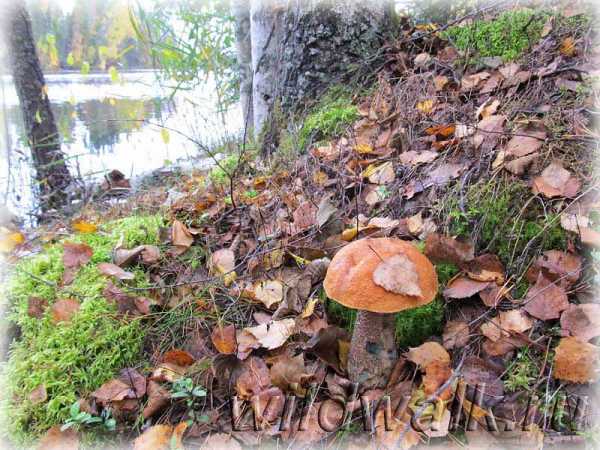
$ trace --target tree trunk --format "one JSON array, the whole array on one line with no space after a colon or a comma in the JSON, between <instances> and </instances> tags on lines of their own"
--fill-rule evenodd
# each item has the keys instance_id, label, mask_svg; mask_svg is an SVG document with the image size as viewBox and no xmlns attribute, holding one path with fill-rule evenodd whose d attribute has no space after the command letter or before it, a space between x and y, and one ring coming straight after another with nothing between
<instances>
[{"instance_id":1,"label":"tree trunk","mask_svg":"<svg viewBox=\"0 0 600 450\"><path fill-rule=\"evenodd\" d=\"M46 91L46 86L33 39L30 19L22 0L12 0L7 6L7 24L3 28L7 34L8 51L13 80L20 102L25 128L30 146L38 183L42 210L46 211L63 206L66 200L66 188L72 180L62 152L57 128Z\"/></svg>"},{"instance_id":2,"label":"tree trunk","mask_svg":"<svg viewBox=\"0 0 600 450\"><path fill-rule=\"evenodd\" d=\"M263 140L263 150L269 151L276 147L278 112L285 116L304 107L308 101L315 101L330 85L346 82L361 71L361 67L367 67L371 72L374 64L370 59L380 50L385 32L389 29L391 16L390 3L386 1L358 2L354 0L310 1L277 0L269 2L262 0L252 0L251 11L254 123L255 135Z\"/></svg>"},{"instance_id":3,"label":"tree trunk","mask_svg":"<svg viewBox=\"0 0 600 450\"><path fill-rule=\"evenodd\" d=\"M250 0L232 0L231 7L232 14L235 20L235 25L236 47L238 58L238 67L240 78L240 101L244 120L244 124L250 131L253 127L254 122L253 115L252 85L253 81L252 72L252 57L250 27Z\"/></svg>"}]
</instances>

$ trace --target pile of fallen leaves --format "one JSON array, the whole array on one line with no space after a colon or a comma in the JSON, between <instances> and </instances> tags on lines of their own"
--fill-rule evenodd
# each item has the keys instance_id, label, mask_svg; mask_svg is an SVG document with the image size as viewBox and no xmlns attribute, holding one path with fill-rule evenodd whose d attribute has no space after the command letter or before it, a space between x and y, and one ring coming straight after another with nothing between
<instances>
[{"instance_id":1,"label":"pile of fallen leaves","mask_svg":"<svg viewBox=\"0 0 600 450\"><path fill-rule=\"evenodd\" d=\"M160 203L170 216L170 226L164 230L161 247L115 248L112 263L102 263L98 269L110 279L103 294L123 316L142 318L152 329L160 317L191 311L179 322L149 334L146 350L151 368L124 368L117 376L80 400L80 410L95 416L109 408L121 431L130 434L134 423L143 424L134 449L256 445L278 439L289 445L342 444L339 428L345 413L360 414L361 404L345 374L350 336L328 317L321 286L330 258L346 243L367 236L392 236L424 244L424 252L434 263L451 263L459 272L440 289L447 306L444 332L415 348L404 349L386 388L362 393L374 402L389 393L394 417L386 432L383 407L374 411L374 437L380 446L405 448L449 436L452 401L463 385L487 385L482 399L466 388L458 418L470 414L484 426L488 418L522 425L526 419L536 424L520 444L528 448L540 447L548 422L546 411L561 390L569 403L577 396L593 397L592 384L598 380L600 307L593 298L590 278L594 272L589 250L600 245L593 214L599 200L589 162L593 159L587 145L596 137L587 111L596 107L589 95L583 96L585 77L596 74L598 51L589 34L567 35L550 20L527 56L516 63L493 62L487 67L460 64L464 57L434 32L406 27L397 41L386 46L387 62L379 74L376 93L359 101L360 119L339 138L316 144L287 169L263 170L248 162L223 185L208 182L205 174L195 173L179 180L170 189L156 188L129 201L137 207ZM557 213L569 237L567 249L532 250L533 255L524 273L509 273L498 256L476 246L474 242L448 235L432 209L456 186L466 186L482 178L504 177L530 185L532 200ZM505 384L522 349L529 350L532 373L522 391L510 391ZM91 257L89 247L65 243L65 286ZM300 407L294 409L289 428L279 426L287 395L313 402L304 416ZM78 446L77 432L55 428L43 440L69 448ZM79 309L77 300L64 300L51 306L56 322L66 320ZM151 287L140 290L129 289L130 266L144 267ZM93 210L86 219L72 225L78 232L95 232ZM531 418L523 404L533 392L542 398ZM358 432L349 437L358 446L370 439L370 434ZM413 415L423 422L420 432L408 425ZM473 441L492 438L480 431L469 433ZM236 415L229 402L236 395L241 405ZM23 239L12 232L6 239L18 246ZM526 284L525 293L517 294L518 280Z\"/></svg>"}]
</instances>

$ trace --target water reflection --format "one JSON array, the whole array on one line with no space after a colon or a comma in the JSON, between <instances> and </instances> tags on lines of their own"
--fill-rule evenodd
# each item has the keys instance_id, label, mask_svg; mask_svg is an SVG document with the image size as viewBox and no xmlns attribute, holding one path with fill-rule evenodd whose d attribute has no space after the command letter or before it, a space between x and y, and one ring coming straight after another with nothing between
<instances>
[{"instance_id":1,"label":"water reflection","mask_svg":"<svg viewBox=\"0 0 600 450\"><path fill-rule=\"evenodd\" d=\"M227 135L239 134L242 127L240 108L233 108L227 115L225 125L221 122L210 87L206 86L193 92L180 92L173 96L171 91L160 86L153 71L121 73L122 83L112 83L107 74L83 75L76 73L46 75L49 96L66 155L72 171L87 180L96 180L112 169L118 169L131 178L168 164L199 156L199 149L183 135L187 135L208 144L217 142ZM23 213L35 205L32 190L33 175L17 97L8 77L3 77L3 106L1 112L2 155L6 157L0 161L0 193L4 193L4 201L14 212ZM182 135L177 133L161 134L161 128L150 124L158 124L181 131Z\"/></svg>"}]
</instances>

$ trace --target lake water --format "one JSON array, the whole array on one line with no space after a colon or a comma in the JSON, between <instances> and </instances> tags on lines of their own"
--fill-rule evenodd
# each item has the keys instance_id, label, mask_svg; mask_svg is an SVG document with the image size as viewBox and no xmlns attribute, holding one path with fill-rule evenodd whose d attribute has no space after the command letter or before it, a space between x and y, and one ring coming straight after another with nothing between
<instances>
[{"instance_id":1,"label":"lake water","mask_svg":"<svg viewBox=\"0 0 600 450\"><path fill-rule=\"evenodd\" d=\"M154 71L120 73L121 81L113 84L108 74L92 74L66 73L45 75L48 94L71 170L87 181L99 180L109 171L117 169L131 178L164 166L195 160L199 165L207 162L195 144L183 135L206 144L215 144L227 136L239 135L243 127L240 107L235 107L226 113L224 121L219 112L210 82L192 91L180 91L173 95L171 89L161 86ZM33 175L29 150L26 144L17 95L9 77L3 77L0 92L0 134L2 141L0 164L0 200L18 215L25 215L34 209L36 204L32 189ZM155 124L180 131L182 135L171 130L167 133Z\"/></svg>"}]
</instances>

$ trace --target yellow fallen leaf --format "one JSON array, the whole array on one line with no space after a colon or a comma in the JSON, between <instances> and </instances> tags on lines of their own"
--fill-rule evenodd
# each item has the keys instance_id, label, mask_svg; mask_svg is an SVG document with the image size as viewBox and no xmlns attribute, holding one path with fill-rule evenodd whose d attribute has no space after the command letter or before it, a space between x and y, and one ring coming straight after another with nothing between
<instances>
[{"instance_id":1,"label":"yellow fallen leaf","mask_svg":"<svg viewBox=\"0 0 600 450\"><path fill-rule=\"evenodd\" d=\"M73 230L74 230L81 233L92 233L97 231L97 225L94 224L83 220L77 220L72 222L72 226Z\"/></svg>"},{"instance_id":2,"label":"yellow fallen leaf","mask_svg":"<svg viewBox=\"0 0 600 450\"><path fill-rule=\"evenodd\" d=\"M318 171L313 174L313 180L316 184L320 185L324 185L328 180L328 178L327 174L322 171Z\"/></svg>"},{"instance_id":3,"label":"yellow fallen leaf","mask_svg":"<svg viewBox=\"0 0 600 450\"><path fill-rule=\"evenodd\" d=\"M435 86L436 91L441 91L448 83L449 82L448 77L440 75L435 77L434 77L433 81Z\"/></svg>"},{"instance_id":4,"label":"yellow fallen leaf","mask_svg":"<svg viewBox=\"0 0 600 450\"><path fill-rule=\"evenodd\" d=\"M170 135L168 130L164 128L161 128L160 135L161 133L161 138L165 144L168 144L170 141Z\"/></svg>"},{"instance_id":5,"label":"yellow fallen leaf","mask_svg":"<svg viewBox=\"0 0 600 450\"><path fill-rule=\"evenodd\" d=\"M418 102L416 106L418 110L425 114L427 114L431 112L434 104L434 100L426 100Z\"/></svg>"},{"instance_id":6,"label":"yellow fallen leaf","mask_svg":"<svg viewBox=\"0 0 600 450\"><path fill-rule=\"evenodd\" d=\"M359 229L355 226L350 228L343 231L341 236L342 240L346 241L350 241L356 237L358 233Z\"/></svg>"},{"instance_id":7,"label":"yellow fallen leaf","mask_svg":"<svg viewBox=\"0 0 600 450\"><path fill-rule=\"evenodd\" d=\"M314 312L315 307L318 302L318 298L311 298L313 299L309 299L305 307L300 316L302 319L307 318L311 316Z\"/></svg>"},{"instance_id":8,"label":"yellow fallen leaf","mask_svg":"<svg viewBox=\"0 0 600 450\"><path fill-rule=\"evenodd\" d=\"M361 144L357 144L354 148L357 153L362 154L368 154L373 152L373 149L371 145L364 143L359 143Z\"/></svg>"},{"instance_id":9,"label":"yellow fallen leaf","mask_svg":"<svg viewBox=\"0 0 600 450\"><path fill-rule=\"evenodd\" d=\"M25 242L25 238L23 234L19 232L10 232L6 234L3 234L0 238L0 252L10 253L16 246Z\"/></svg>"},{"instance_id":10,"label":"yellow fallen leaf","mask_svg":"<svg viewBox=\"0 0 600 450\"><path fill-rule=\"evenodd\" d=\"M395 178L395 173L393 165L391 161L389 161L379 165L370 164L363 172L362 175L364 178L368 178L371 183L378 184L385 184L393 182Z\"/></svg>"},{"instance_id":11,"label":"yellow fallen leaf","mask_svg":"<svg viewBox=\"0 0 600 450\"><path fill-rule=\"evenodd\" d=\"M562 42L559 49L560 53L568 57L574 56L576 51L575 42L573 38L574 37L566 37Z\"/></svg>"},{"instance_id":12,"label":"yellow fallen leaf","mask_svg":"<svg viewBox=\"0 0 600 450\"><path fill-rule=\"evenodd\" d=\"M302 268L303 267L310 263L310 261L292 253L288 251L288 253L294 260L298 266Z\"/></svg>"}]
</instances>

